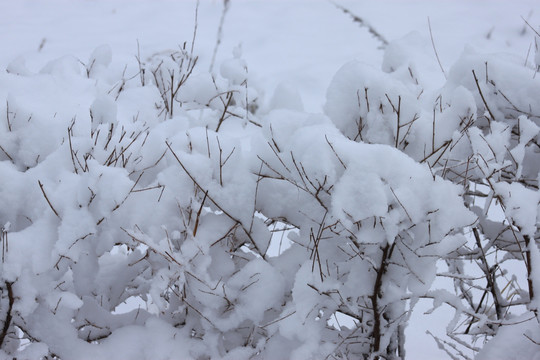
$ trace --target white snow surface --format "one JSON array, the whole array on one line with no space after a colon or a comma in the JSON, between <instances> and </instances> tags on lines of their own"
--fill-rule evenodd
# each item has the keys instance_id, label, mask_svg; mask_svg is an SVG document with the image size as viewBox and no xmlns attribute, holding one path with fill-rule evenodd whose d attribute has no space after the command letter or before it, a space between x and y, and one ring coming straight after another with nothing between
<instances>
[{"instance_id":1,"label":"white snow surface","mask_svg":"<svg viewBox=\"0 0 540 360\"><path fill-rule=\"evenodd\" d=\"M219 348L209 355L215 358L246 359L260 354L264 340L252 352L240 347L226 354L220 348L238 340L230 330L249 324L263 328L275 336L266 344L267 352L296 359L323 358L334 350L335 344L322 342L324 320L338 309L331 297L315 296L314 286L322 293L338 288L352 296L367 296L376 278L364 261L350 265L336 249L321 243L321 251L337 252L346 276L322 281L308 254L298 249L310 245L310 233L304 232L313 221L304 212L329 224L332 220L374 247L366 255L377 259L378 244L389 244L413 224L418 227L411 231L409 250L428 255L448 253L463 244L463 236L452 232L476 219L461 204L461 188L430 173L428 166L417 163L429 157L428 152L459 136L460 120L482 107L470 71L474 68L479 76L486 76L485 60L498 84L520 89L511 94L516 105L535 103L530 113L539 113L539 77L534 78L534 68L540 64L530 24L540 25L540 10L536 0L0 0L0 225L9 234L9 251L1 271L3 281L15 282L20 299L15 308L29 322L43 342L23 347L19 356L37 360L54 349L65 359L155 359L191 358L206 351L205 346ZM510 129L496 122L485 142L480 131L471 130L470 147L458 145L451 154L471 152L495 159L477 172L503 169L510 151L519 170L529 161L525 144L538 135L538 123L522 116L522 141L509 150ZM421 313L429 304L421 300L406 330L407 359L446 359L426 330L443 337L452 314L440 309L428 315ZM211 321L173 328L156 313L174 318L162 296L174 294L172 280L192 286L204 308L201 317L216 320L212 325L224 333L197 341ZM505 214L534 238L539 218L539 193L515 184L498 184L496 195L507 201ZM423 294L434 283L437 262L428 257L408 265L412 273L389 270L391 302L404 294ZM192 53L199 57L193 74L178 93L179 103L164 105L164 89L151 73L177 68ZM301 231L287 237L298 245L267 262L252 253L271 254L272 235L262 218L252 217L255 209L268 218L282 217ZM288 182L257 181L262 177L285 174L301 163L313 183L334 185L320 200L328 207L326 212L300 188L305 180L299 172ZM254 238L240 272L231 258L217 246L229 246L231 228L248 229ZM409 131L414 142L409 147L397 135L393 108L399 99L404 122L419 117ZM114 314L112 311L138 291L147 294L153 307ZM519 358L536 356L531 342L504 329L497 336L519 348ZM437 137L430 137L434 93L444 94ZM68 326L75 314L98 314L95 324L80 323L79 333ZM142 257L173 265L161 267L158 274L141 273ZM112 324L113 333L97 347L80 338L107 334L99 324ZM504 348L493 339L478 359L495 359ZM358 107L369 128L356 143ZM180 224L201 209L204 219L197 228ZM536 318L522 324L519 330L537 339ZM381 227L355 229L355 222L380 220ZM91 293L108 291L111 297L98 305ZM221 122L226 100L237 115ZM127 290L109 290L119 281L130 284ZM119 243L129 241L141 246L126 251ZM535 270L539 266L538 247L533 248ZM504 119L504 111L495 107L495 118ZM220 30L223 4L229 4ZM137 58L146 66L146 73L141 75ZM358 23L341 6L365 21ZM384 107L387 113L375 114L373 108ZM365 282L353 274L367 273ZM378 37L369 32L368 25L378 32Z\"/></svg>"}]
</instances>

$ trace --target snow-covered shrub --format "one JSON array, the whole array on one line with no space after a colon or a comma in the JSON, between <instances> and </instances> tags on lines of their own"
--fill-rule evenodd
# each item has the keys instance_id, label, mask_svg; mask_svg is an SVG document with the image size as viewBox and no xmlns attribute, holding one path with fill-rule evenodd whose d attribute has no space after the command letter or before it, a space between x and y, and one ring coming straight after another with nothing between
<instances>
[{"instance_id":1,"label":"snow-covered shrub","mask_svg":"<svg viewBox=\"0 0 540 360\"><path fill-rule=\"evenodd\" d=\"M469 240L446 260L447 271L444 276L454 278L456 293L436 305L446 302L457 310L455 320L448 328L448 333L460 346L465 345L475 352L480 349L474 344L479 337L496 335L498 328L537 316L538 288L534 286L540 270L536 266L540 196L538 192L540 165L540 147L538 141L540 118L540 82L535 76L535 69L524 66L522 60L491 55L476 54L473 50L466 50L450 71L446 83L439 89L427 91L415 75L416 63L401 59L380 71L358 62L349 63L339 71L329 87L325 111L342 133L350 139L359 142L390 145L404 152L430 169L431 173L452 181L463 188L463 203L477 216L477 222L463 229ZM527 342L533 351L538 351L538 341L535 337ZM451 347L446 347L452 356L463 355ZM459 340L458 336L473 336L473 339Z\"/></svg>"},{"instance_id":2,"label":"snow-covered shrub","mask_svg":"<svg viewBox=\"0 0 540 360\"><path fill-rule=\"evenodd\" d=\"M514 303L526 304L533 315L537 308L533 292L539 260L536 239L538 192L537 98L540 88L527 69L506 61L466 53L454 67L445 86L428 94L414 73L414 63L385 64L386 73L354 62L343 66L330 85L324 115L277 108L262 115L256 113L257 91L249 86L247 68L238 51L222 65L220 78L197 70L194 54L184 50L159 54L116 71L108 47L99 47L85 65L69 56L52 62L39 73L0 73L0 158L0 218L2 242L0 336L1 355L21 358L98 359L210 359L404 358L404 329L418 298L433 298L435 307L445 302L456 309L456 322L448 327L454 337L460 315L466 318L464 334L495 334L499 326L509 323ZM514 292L507 302L503 271L506 259L521 259L526 265L528 290ZM447 267L446 275L456 279L456 292L432 289L441 262ZM487 210L494 200L502 206L502 220ZM477 264L482 276L465 274L470 264Z\"/></svg>"}]
</instances>

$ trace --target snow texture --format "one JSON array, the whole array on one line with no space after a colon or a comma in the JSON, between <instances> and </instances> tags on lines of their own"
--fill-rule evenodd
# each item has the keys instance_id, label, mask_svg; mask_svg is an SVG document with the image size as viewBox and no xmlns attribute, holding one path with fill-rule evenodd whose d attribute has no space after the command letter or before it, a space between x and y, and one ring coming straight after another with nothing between
<instances>
[{"instance_id":1,"label":"snow texture","mask_svg":"<svg viewBox=\"0 0 540 360\"><path fill-rule=\"evenodd\" d=\"M273 4L260 0L253 2L198 3L197 22L170 18L161 10L162 19L153 18L150 3L140 2L129 8L118 3L66 4L66 21L76 21L70 14L87 11L87 22L97 16L95 6L135 24L149 16L157 27L128 53L117 37L106 43L81 38L73 49L57 45L60 26L41 40L38 52L18 48L0 56L0 214L2 253L0 268L0 358L119 359L251 359L404 358L405 329L419 301L432 301L431 313L442 305L454 310L454 319L444 325L453 345L434 335L435 343L451 356L461 352L482 359L536 358L538 351L538 310L540 305L539 182L540 85L536 72L540 63L537 48L530 59L490 53L485 42L449 57L450 42L441 52L454 62L450 68L434 61L435 40L419 29L405 35L385 15L380 22L345 19L359 13L370 18L381 5L373 5L364 15L359 4L318 2L301 11L297 2ZM374 50L361 55L335 50L339 39L323 30L337 25L342 33L364 33ZM209 20L218 23L221 15L227 30L246 40L241 45L211 41L219 55L215 67L210 64ZM162 38L163 24L189 23L184 44L172 45ZM275 20L273 40L284 48L268 55L261 32L246 30L247 25L263 27ZM318 47L301 48L299 34L286 32L291 21L319 40ZM11 17L26 13L26 3L8 8ZM193 15L196 3L187 2L174 8ZM317 15L320 19L319 30L299 19ZM390 42L370 24L387 28ZM39 6L52 19L59 20L49 6ZM246 21L238 20L235 6L243 7ZM475 340L489 340L482 349ZM82 24L72 36L82 36ZM393 2L399 12L406 5ZM7 28L22 29L11 21Z\"/></svg>"}]
</instances>

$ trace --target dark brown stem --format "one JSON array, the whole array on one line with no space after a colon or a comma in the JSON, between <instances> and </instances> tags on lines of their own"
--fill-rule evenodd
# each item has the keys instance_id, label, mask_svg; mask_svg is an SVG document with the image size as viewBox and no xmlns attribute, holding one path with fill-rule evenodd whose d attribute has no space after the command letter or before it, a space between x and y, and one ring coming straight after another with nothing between
<instances>
[{"instance_id":1,"label":"dark brown stem","mask_svg":"<svg viewBox=\"0 0 540 360\"><path fill-rule=\"evenodd\" d=\"M224 106L223 112L220 118L216 129L215 132L219 132L219 130L224 120L226 119L227 111L230 105L233 98L233 93L231 92L229 92L226 97L227 101Z\"/></svg>"},{"instance_id":2,"label":"dark brown stem","mask_svg":"<svg viewBox=\"0 0 540 360\"><path fill-rule=\"evenodd\" d=\"M5 149L0 145L0 151L2 151L10 160L11 161L14 163L14 161L12 157L12 156L9 155L9 153L7 153Z\"/></svg>"},{"instance_id":3,"label":"dark brown stem","mask_svg":"<svg viewBox=\"0 0 540 360\"><path fill-rule=\"evenodd\" d=\"M14 303L14 298L12 286L13 283L11 282L6 281L5 283L8 295L8 308L2 331L0 334L0 348L2 348L5 338L6 337L10 327L12 320L12 311Z\"/></svg>"},{"instance_id":4,"label":"dark brown stem","mask_svg":"<svg viewBox=\"0 0 540 360\"><path fill-rule=\"evenodd\" d=\"M78 174L78 170L75 161L75 157L76 155L73 149L72 142L72 126L68 128L68 137L70 150L71 158L73 165L75 173Z\"/></svg>"},{"instance_id":5,"label":"dark brown stem","mask_svg":"<svg viewBox=\"0 0 540 360\"><path fill-rule=\"evenodd\" d=\"M199 224L199 222L203 207L206 199L208 195L208 191L206 191L204 197L202 201L199 209L197 213L195 224L193 232L193 236L195 237L196 236Z\"/></svg>"},{"instance_id":6,"label":"dark brown stem","mask_svg":"<svg viewBox=\"0 0 540 360\"><path fill-rule=\"evenodd\" d=\"M382 290L383 280L383 276L386 272L389 261L394 245L387 244L382 250L383 251L381 261L377 274L374 286L373 293L370 297L371 302L373 311L374 322L372 336L373 342L372 347L373 353L378 353L380 350L382 334L381 327L382 327L381 322L382 315L378 299L383 297ZM377 360L380 357L376 357Z\"/></svg>"},{"instance_id":7,"label":"dark brown stem","mask_svg":"<svg viewBox=\"0 0 540 360\"><path fill-rule=\"evenodd\" d=\"M11 133L12 130L12 127L10 122L10 118L9 103L6 99L6 118L8 129Z\"/></svg>"},{"instance_id":8,"label":"dark brown stem","mask_svg":"<svg viewBox=\"0 0 540 360\"><path fill-rule=\"evenodd\" d=\"M395 108L394 111L396 112L397 116L397 121L396 140L395 145L396 149L398 148L399 144L400 130L401 126L400 126L401 100L401 96L399 96L398 99L398 106L397 111Z\"/></svg>"},{"instance_id":9,"label":"dark brown stem","mask_svg":"<svg viewBox=\"0 0 540 360\"><path fill-rule=\"evenodd\" d=\"M61 218L58 213L55 209L47 196L42 183L38 180L38 183L43 194L47 202L51 209L58 218L61 219Z\"/></svg>"},{"instance_id":10,"label":"dark brown stem","mask_svg":"<svg viewBox=\"0 0 540 360\"><path fill-rule=\"evenodd\" d=\"M478 79L476 75L474 70L472 70L472 71L476 85L482 100L489 114L490 114L491 120L495 121L495 118L492 112L487 103L479 85Z\"/></svg>"},{"instance_id":11,"label":"dark brown stem","mask_svg":"<svg viewBox=\"0 0 540 360\"><path fill-rule=\"evenodd\" d=\"M530 238L528 235L524 235L525 244L526 246L525 255L526 259L527 275L527 280L529 291L529 298L532 300L534 297L534 289L532 279L532 269L531 260L530 247L529 249L530 243Z\"/></svg>"},{"instance_id":12,"label":"dark brown stem","mask_svg":"<svg viewBox=\"0 0 540 360\"><path fill-rule=\"evenodd\" d=\"M477 227L473 228L473 233L478 247L481 253L480 257L484 268L483 270L487 281L488 289L492 294L496 312L497 317L498 321L502 319L502 311L499 300L499 295L496 286L493 272L491 271L486 258L484 250L482 246L480 237Z\"/></svg>"}]
</instances>

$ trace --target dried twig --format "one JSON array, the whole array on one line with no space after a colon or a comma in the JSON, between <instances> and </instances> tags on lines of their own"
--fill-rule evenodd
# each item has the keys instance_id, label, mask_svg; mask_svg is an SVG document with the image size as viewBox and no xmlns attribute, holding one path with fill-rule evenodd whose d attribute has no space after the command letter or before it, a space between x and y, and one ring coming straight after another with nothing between
<instances>
[{"instance_id":1,"label":"dried twig","mask_svg":"<svg viewBox=\"0 0 540 360\"><path fill-rule=\"evenodd\" d=\"M10 101L6 100L6 120L8 128L8 129L11 133L12 129L12 126L10 120L9 102Z\"/></svg>"},{"instance_id":2,"label":"dried twig","mask_svg":"<svg viewBox=\"0 0 540 360\"><path fill-rule=\"evenodd\" d=\"M42 193L48 204L51 209L58 218L61 219L61 218L58 213L53 206L48 197L45 191L42 183L38 180L38 183L42 192Z\"/></svg>"},{"instance_id":3,"label":"dried twig","mask_svg":"<svg viewBox=\"0 0 540 360\"><path fill-rule=\"evenodd\" d=\"M201 204L196 216L196 219L194 227L193 234L194 238L196 236L199 224L200 217L204 206L204 204L208 194L208 191L206 191L203 199L201 202Z\"/></svg>"},{"instance_id":4,"label":"dried twig","mask_svg":"<svg viewBox=\"0 0 540 360\"><path fill-rule=\"evenodd\" d=\"M0 145L0 150L8 157L10 161L14 162L14 160L6 150Z\"/></svg>"},{"instance_id":5,"label":"dried twig","mask_svg":"<svg viewBox=\"0 0 540 360\"><path fill-rule=\"evenodd\" d=\"M488 105L481 89L479 85L478 79L474 70L474 68L472 71L475 82L480 95L486 109L490 115L491 119L491 120L495 121L495 117L492 112Z\"/></svg>"},{"instance_id":6,"label":"dried twig","mask_svg":"<svg viewBox=\"0 0 540 360\"><path fill-rule=\"evenodd\" d=\"M442 72L445 78L446 79L447 79L447 75L443 67L438 54L434 41L431 24L430 22L430 18L428 16L428 24L431 41L432 45L437 61Z\"/></svg>"},{"instance_id":7,"label":"dried twig","mask_svg":"<svg viewBox=\"0 0 540 360\"><path fill-rule=\"evenodd\" d=\"M188 169L187 169L171 146L167 141L166 144L169 149L178 163L195 185L197 188L206 193L207 198L221 211L232 220L240 225L242 229L250 241L250 242L259 255L266 261L266 252L261 251L261 250L253 238L250 231L245 228L244 224L224 208L208 194L208 191L201 186Z\"/></svg>"},{"instance_id":8,"label":"dried twig","mask_svg":"<svg viewBox=\"0 0 540 360\"><path fill-rule=\"evenodd\" d=\"M539 37L540 37L540 33L534 29L534 27L530 25L528 21L525 18L521 17L522 19L531 30Z\"/></svg>"},{"instance_id":9,"label":"dried twig","mask_svg":"<svg viewBox=\"0 0 540 360\"><path fill-rule=\"evenodd\" d=\"M353 21L358 23L361 27L365 27L369 30L367 31L380 42L381 42L383 48L387 46L389 43L384 36L379 33L374 27L365 20L362 18L354 14L348 9L340 5L335 2L330 0L335 6L346 14L352 17Z\"/></svg>"},{"instance_id":10,"label":"dried twig","mask_svg":"<svg viewBox=\"0 0 540 360\"><path fill-rule=\"evenodd\" d=\"M15 299L12 288L13 282L6 281L5 284L8 296L8 307L2 330L0 333L0 348L2 348L3 344L11 326L12 320L12 312Z\"/></svg>"},{"instance_id":11,"label":"dried twig","mask_svg":"<svg viewBox=\"0 0 540 360\"><path fill-rule=\"evenodd\" d=\"M223 0L223 8L218 28L216 43L214 47L213 53L210 65L209 72L212 73L213 71L214 66L217 53L222 40L223 27L226 15L228 11L230 3L230 0Z\"/></svg>"},{"instance_id":12,"label":"dried twig","mask_svg":"<svg viewBox=\"0 0 540 360\"><path fill-rule=\"evenodd\" d=\"M325 137L326 141L339 161L344 168L344 169L348 169L347 168L345 164L337 153L332 144L329 140L327 136L325 134Z\"/></svg>"}]
</instances>

